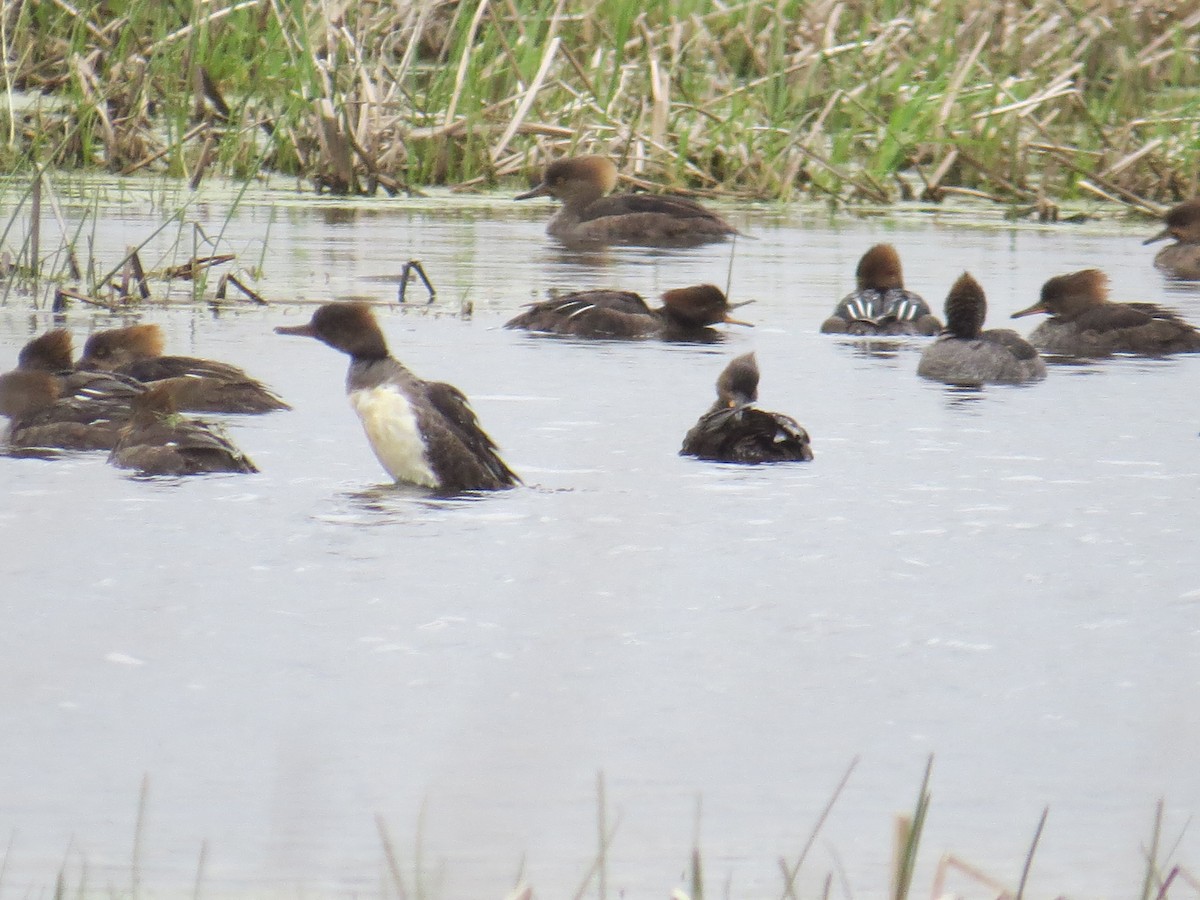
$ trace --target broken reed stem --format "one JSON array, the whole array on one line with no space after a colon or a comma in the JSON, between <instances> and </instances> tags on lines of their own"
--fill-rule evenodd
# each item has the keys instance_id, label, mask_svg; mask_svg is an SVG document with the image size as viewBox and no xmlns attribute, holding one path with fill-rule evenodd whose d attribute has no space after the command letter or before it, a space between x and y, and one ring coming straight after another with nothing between
<instances>
[{"instance_id":1,"label":"broken reed stem","mask_svg":"<svg viewBox=\"0 0 1200 900\"><path fill-rule=\"evenodd\" d=\"M148 773L143 776L140 788L131 859L131 875L130 890L132 900L139 900L141 888L141 866L142 846L148 803L150 781Z\"/></svg>"},{"instance_id":2,"label":"broken reed stem","mask_svg":"<svg viewBox=\"0 0 1200 900\"><path fill-rule=\"evenodd\" d=\"M1016 893L1015 900L1023 900L1024 892L1034 856L1048 816L1049 808L1047 805L1043 810L1030 847L1026 855Z\"/></svg>"},{"instance_id":3,"label":"broken reed stem","mask_svg":"<svg viewBox=\"0 0 1200 900\"><path fill-rule=\"evenodd\" d=\"M1157 801L1150 846L1146 852L1146 869L1140 894L1141 900L1149 900L1154 892L1154 882L1158 875L1158 856L1161 838L1164 807L1163 800Z\"/></svg>"},{"instance_id":4,"label":"broken reed stem","mask_svg":"<svg viewBox=\"0 0 1200 900\"><path fill-rule=\"evenodd\" d=\"M408 895L395 850L386 825L382 815L376 814L376 825L385 853L385 857L396 894L399 900L407 900Z\"/></svg>"},{"instance_id":5,"label":"broken reed stem","mask_svg":"<svg viewBox=\"0 0 1200 900\"><path fill-rule=\"evenodd\" d=\"M804 846L794 864L790 866L783 865L785 879L784 896L795 897L794 888L795 880L819 833L859 762L859 757L855 756L852 760L817 819Z\"/></svg>"}]
</instances>

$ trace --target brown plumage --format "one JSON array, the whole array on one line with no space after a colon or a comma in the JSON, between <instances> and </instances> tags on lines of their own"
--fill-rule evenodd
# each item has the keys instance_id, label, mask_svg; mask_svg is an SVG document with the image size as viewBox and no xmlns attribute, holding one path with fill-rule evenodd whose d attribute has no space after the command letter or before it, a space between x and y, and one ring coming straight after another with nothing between
<instances>
[{"instance_id":1,"label":"brown plumage","mask_svg":"<svg viewBox=\"0 0 1200 900\"><path fill-rule=\"evenodd\" d=\"M941 330L941 323L932 313L928 305L919 295L905 289L900 258L891 244L877 244L864 253L856 267L856 290L842 299L832 314L821 326L820 332L861 335L933 335Z\"/></svg>"},{"instance_id":2,"label":"brown plumage","mask_svg":"<svg viewBox=\"0 0 1200 900\"><path fill-rule=\"evenodd\" d=\"M1187 280L1200 280L1200 197L1179 204L1169 210L1164 217L1165 228L1142 243L1149 244L1172 237L1176 242L1160 249L1153 260L1157 267L1172 277Z\"/></svg>"},{"instance_id":3,"label":"brown plumage","mask_svg":"<svg viewBox=\"0 0 1200 900\"><path fill-rule=\"evenodd\" d=\"M547 167L541 183L514 199L520 200L551 195L562 202L562 207L548 222L547 232L567 244L627 243L648 246L686 246L724 239L738 231L721 217L691 199L651 194L623 194L607 196L617 185L618 170L609 158L598 156L580 156L554 162Z\"/></svg>"},{"instance_id":4,"label":"brown plumage","mask_svg":"<svg viewBox=\"0 0 1200 900\"><path fill-rule=\"evenodd\" d=\"M111 383L107 392L104 385L94 385L75 393L63 393L64 381L49 372L17 369L0 376L0 414L10 419L6 443L14 450L108 450L113 446L121 429L131 417L131 395L120 382Z\"/></svg>"},{"instance_id":5,"label":"brown plumage","mask_svg":"<svg viewBox=\"0 0 1200 900\"><path fill-rule=\"evenodd\" d=\"M665 340L710 342L721 339L720 333L709 327L718 323L747 324L731 317L730 312L742 304L730 304L720 288L707 284L669 290L662 295L663 305L652 310L637 293L608 290L595 290L570 293L554 299L531 304L521 313L506 323L505 328L589 338L633 339L638 338L657 338Z\"/></svg>"},{"instance_id":6,"label":"brown plumage","mask_svg":"<svg viewBox=\"0 0 1200 900\"><path fill-rule=\"evenodd\" d=\"M164 339L158 324L144 324L97 332L89 337L77 367L81 369L114 372L147 384L166 379L187 378L187 386L174 391L175 401L183 411L251 414L290 409L289 405L261 383L237 367L225 363L190 357L163 355Z\"/></svg>"},{"instance_id":7,"label":"brown plumage","mask_svg":"<svg viewBox=\"0 0 1200 900\"><path fill-rule=\"evenodd\" d=\"M1020 383L1045 377L1046 368L1036 349L1011 329L983 329L987 307L984 291L970 274L964 272L953 285L945 302L946 327L942 336L923 350L917 371L920 376L950 384L973 385L988 383Z\"/></svg>"},{"instance_id":8,"label":"brown plumage","mask_svg":"<svg viewBox=\"0 0 1200 900\"><path fill-rule=\"evenodd\" d=\"M1108 300L1108 278L1101 270L1087 269L1051 278L1044 283L1038 303L1012 314L1013 318L1042 313L1052 317L1036 327L1030 336L1030 342L1045 352L1079 356L1104 356L1118 351L1152 356L1200 350L1200 332L1173 312L1149 303L1116 303Z\"/></svg>"},{"instance_id":9,"label":"brown plumage","mask_svg":"<svg viewBox=\"0 0 1200 900\"><path fill-rule=\"evenodd\" d=\"M753 407L758 395L759 372L754 354L748 353L733 359L722 372L717 381L718 400L685 435L680 454L708 460L748 464L790 461L807 461L813 458L809 434L794 419L782 414L764 411Z\"/></svg>"},{"instance_id":10,"label":"brown plumage","mask_svg":"<svg viewBox=\"0 0 1200 900\"><path fill-rule=\"evenodd\" d=\"M236 447L217 425L179 416L173 393L174 383L169 380L162 380L152 385L134 400L132 418L121 430L109 457L109 462L116 467L135 470L142 474L179 476L214 473L256 473L258 469L249 458Z\"/></svg>"}]
</instances>

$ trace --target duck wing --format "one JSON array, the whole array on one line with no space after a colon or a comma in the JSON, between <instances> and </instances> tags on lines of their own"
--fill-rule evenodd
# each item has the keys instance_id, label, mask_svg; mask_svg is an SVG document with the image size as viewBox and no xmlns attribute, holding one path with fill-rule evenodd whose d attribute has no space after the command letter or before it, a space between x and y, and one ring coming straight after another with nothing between
<instances>
[{"instance_id":1,"label":"duck wing","mask_svg":"<svg viewBox=\"0 0 1200 900\"><path fill-rule=\"evenodd\" d=\"M427 458L445 492L454 493L466 490L494 489L517 485L521 480L500 458L496 444L482 428L465 395L453 385L440 382L424 382L424 394L436 415L430 415L418 407L417 413L422 432L429 446Z\"/></svg>"},{"instance_id":2,"label":"duck wing","mask_svg":"<svg viewBox=\"0 0 1200 900\"><path fill-rule=\"evenodd\" d=\"M748 407L714 407L697 422L685 437L680 454L709 460L749 464L785 461L807 461L813 458L810 439L807 431L789 416Z\"/></svg>"},{"instance_id":3,"label":"duck wing","mask_svg":"<svg viewBox=\"0 0 1200 900\"><path fill-rule=\"evenodd\" d=\"M641 296L632 292L608 290L592 290L571 293L554 299L531 304L522 313L505 323L505 328L556 334L608 338L623 338L643 336L659 330L662 325L660 317L652 311Z\"/></svg>"},{"instance_id":4,"label":"duck wing","mask_svg":"<svg viewBox=\"0 0 1200 900\"><path fill-rule=\"evenodd\" d=\"M581 221L589 221L605 217L647 213L663 214L679 219L701 219L720 220L720 217L696 201L686 198L655 194L638 193L614 195L601 198L588 205L581 215Z\"/></svg>"}]
</instances>

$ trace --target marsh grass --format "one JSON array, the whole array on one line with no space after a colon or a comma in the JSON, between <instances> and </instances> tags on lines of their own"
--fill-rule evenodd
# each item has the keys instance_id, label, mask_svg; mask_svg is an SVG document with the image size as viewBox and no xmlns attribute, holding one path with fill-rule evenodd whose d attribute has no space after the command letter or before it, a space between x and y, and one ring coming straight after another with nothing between
<instances>
[{"instance_id":1,"label":"marsh grass","mask_svg":"<svg viewBox=\"0 0 1200 900\"><path fill-rule=\"evenodd\" d=\"M442 865L429 869L425 844L425 808L418 815L410 858L401 852L382 816L377 815L375 821L383 856L384 875L377 896L402 900L434 900L443 893L445 872ZM1048 819L1049 807L1043 810L1022 865L1016 887L950 853L944 853L935 868L931 891L933 897L985 894L1003 900L1022 900L1029 885L1033 860ZM888 894L896 900L910 895L914 889L918 852L930 806L933 757L929 757L912 812L898 816L892 876ZM625 895L618 873L609 872L611 853L619 827L620 815L610 816L608 792L604 774L598 772L596 784L597 819L597 851L573 894L574 900ZM1163 849L1164 806L1160 800L1156 808L1149 845L1142 849L1147 864L1138 896L1143 900L1167 900L1174 885L1185 889L1188 896L1200 895L1200 882L1187 868L1170 862L1182 833L1171 848ZM150 778L143 777L136 806L127 886L108 883L102 894L111 897L182 896L179 886L147 885L145 873L145 845L150 809ZM783 882L779 900L796 900L801 894L795 880L859 762L854 758L817 817L805 845L793 861L779 859ZM72 839L54 876L53 898L63 900L97 895L96 885L89 883L89 864ZM684 884L670 891L671 900L704 900L707 894L700 837L701 803L697 801L692 848L683 870ZM509 900L534 900L537 887L527 881L526 860L520 860L513 888L496 887L496 895ZM210 886L205 883L210 846L207 840L201 842L191 892L192 900L198 900ZM837 870L817 877L823 899L831 896L835 874L840 880L844 896L852 896L848 879L835 856ZM13 853L14 831L0 860L0 890L9 886L5 882ZM951 873L965 878L965 886L953 891L947 886ZM719 895L726 898L737 896L731 880L726 880Z\"/></svg>"},{"instance_id":2,"label":"marsh grass","mask_svg":"<svg viewBox=\"0 0 1200 900\"><path fill-rule=\"evenodd\" d=\"M320 189L343 193L398 192L433 183L486 188L512 176L527 179L550 158L587 150L616 156L628 182L703 194L765 199L815 197L843 204L968 194L1052 218L1056 201L1099 196L1151 212L1200 190L1200 8L1171 0L1019 3L1014 0L888 0L874 5L840 0L737 0L724 4L687 0L642 5L629 0L429 0L336 4L305 0L228 0L163 7L149 0L57 0L5 5L6 82L34 99L0 126L7 165L163 170L196 183L210 170L249 179L264 171L298 175Z\"/></svg>"}]
</instances>

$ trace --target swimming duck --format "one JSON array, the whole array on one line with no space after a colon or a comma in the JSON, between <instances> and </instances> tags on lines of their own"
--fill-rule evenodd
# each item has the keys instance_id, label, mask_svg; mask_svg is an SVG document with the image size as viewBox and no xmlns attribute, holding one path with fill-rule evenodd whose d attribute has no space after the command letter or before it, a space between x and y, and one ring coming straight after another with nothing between
<instances>
[{"instance_id":1,"label":"swimming duck","mask_svg":"<svg viewBox=\"0 0 1200 900\"><path fill-rule=\"evenodd\" d=\"M114 445L120 430L130 420L132 395L121 382L112 382L112 392L107 392L102 384L87 385L76 393L63 393L64 381L47 371L17 369L0 376L0 414L10 419L6 442L10 449L19 451L65 449L70 450L108 450Z\"/></svg>"},{"instance_id":2,"label":"swimming duck","mask_svg":"<svg viewBox=\"0 0 1200 900\"><path fill-rule=\"evenodd\" d=\"M77 365L79 369L115 372L147 384L169 378L187 378L189 383L174 390L175 401L182 411L251 414L290 409L289 405L266 387L239 368L225 363L189 357L163 355L164 337L157 324L143 324L97 332L89 337Z\"/></svg>"},{"instance_id":3,"label":"swimming duck","mask_svg":"<svg viewBox=\"0 0 1200 900\"><path fill-rule=\"evenodd\" d=\"M64 329L54 329L30 340L19 351L17 369L0 377L0 414L10 418L7 441L10 448L16 450L66 449L73 450L111 449L119 429L130 419L132 399L146 389L131 379L109 373L82 372L72 369L72 336Z\"/></svg>"},{"instance_id":4,"label":"swimming duck","mask_svg":"<svg viewBox=\"0 0 1200 900\"><path fill-rule=\"evenodd\" d=\"M863 254L856 269L856 290L844 298L820 328L821 333L844 333L856 335L935 335L943 327L922 297L904 288L901 263L897 252L891 244L877 244Z\"/></svg>"},{"instance_id":5,"label":"swimming duck","mask_svg":"<svg viewBox=\"0 0 1200 900\"><path fill-rule=\"evenodd\" d=\"M1050 314L1051 318L1038 325L1030 335L1030 342L1045 352L1081 356L1104 356L1116 352L1156 355L1200 350L1200 331L1170 311L1149 303L1117 303L1108 301L1108 278L1101 270L1088 269L1050 278L1042 287L1039 302L1012 314L1013 318L1040 313Z\"/></svg>"},{"instance_id":6,"label":"swimming duck","mask_svg":"<svg viewBox=\"0 0 1200 900\"><path fill-rule=\"evenodd\" d=\"M407 482L447 494L476 490L494 490L512 487L521 481L498 456L494 442L481 428L463 393L449 384L421 380L389 354L384 337L368 304L361 302L343 302L321 305L306 325L275 328L276 333L313 337L351 356L346 385L351 405L358 413L372 449L382 466L397 481Z\"/></svg>"},{"instance_id":7,"label":"swimming duck","mask_svg":"<svg viewBox=\"0 0 1200 900\"><path fill-rule=\"evenodd\" d=\"M721 339L720 333L709 327L717 323L749 324L729 317L730 310L745 304L730 304L722 290L710 284L668 290L662 295L662 307L651 309L637 293L611 290L593 290L570 293L554 299L530 304L525 311L505 323L505 328L590 338L660 338L664 340L709 342Z\"/></svg>"},{"instance_id":8,"label":"swimming duck","mask_svg":"<svg viewBox=\"0 0 1200 900\"><path fill-rule=\"evenodd\" d=\"M788 461L807 461L813 459L810 438L805 429L788 416L754 408L760 375L754 353L748 353L731 360L717 380L718 399L685 436L680 454L707 460L749 464Z\"/></svg>"},{"instance_id":9,"label":"swimming duck","mask_svg":"<svg viewBox=\"0 0 1200 900\"><path fill-rule=\"evenodd\" d=\"M946 329L940 337L923 351L917 371L921 376L950 384L963 385L976 385L984 383L1018 383L1045 378L1046 368L1036 349L1014 331L1007 329L981 329L986 317L986 298L981 286L965 271L953 285L945 302Z\"/></svg>"},{"instance_id":10,"label":"swimming duck","mask_svg":"<svg viewBox=\"0 0 1200 900\"><path fill-rule=\"evenodd\" d=\"M109 463L119 468L137 470L140 474L179 476L212 473L254 473L259 471L252 461L234 445L218 426L180 416L175 403L172 380L159 380L133 400L133 415L121 430L108 458Z\"/></svg>"},{"instance_id":11,"label":"swimming duck","mask_svg":"<svg viewBox=\"0 0 1200 900\"><path fill-rule=\"evenodd\" d=\"M1167 238L1174 238L1176 242L1163 248L1156 254L1154 262L1157 267L1173 277L1186 280L1200 280L1200 197L1178 204L1167 212L1164 218L1166 226L1160 233L1142 242L1147 245Z\"/></svg>"},{"instance_id":12,"label":"swimming duck","mask_svg":"<svg viewBox=\"0 0 1200 900\"><path fill-rule=\"evenodd\" d=\"M546 168L542 183L514 198L520 200L549 195L561 201L563 206L548 222L547 232L567 244L624 243L646 246L684 246L722 240L739 232L725 220L693 200L662 195L629 193L607 196L617 185L618 171L614 163L606 157L587 155L555 161Z\"/></svg>"}]
</instances>

